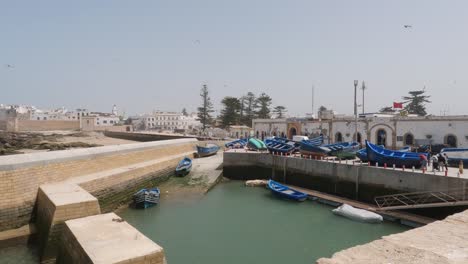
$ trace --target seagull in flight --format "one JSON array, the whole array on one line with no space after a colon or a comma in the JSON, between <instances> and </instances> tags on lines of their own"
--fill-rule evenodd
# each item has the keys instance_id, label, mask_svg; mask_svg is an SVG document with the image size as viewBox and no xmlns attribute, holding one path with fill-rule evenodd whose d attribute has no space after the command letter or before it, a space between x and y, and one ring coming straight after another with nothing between
<instances>
[{"instance_id":1,"label":"seagull in flight","mask_svg":"<svg viewBox=\"0 0 468 264\"><path fill-rule=\"evenodd\" d=\"M10 68L14 68L14 65L8 64L6 64L5 67Z\"/></svg>"},{"instance_id":2,"label":"seagull in flight","mask_svg":"<svg viewBox=\"0 0 468 264\"><path fill-rule=\"evenodd\" d=\"M407 28L412 28L412 25L404 25L404 28L409 29Z\"/></svg>"}]
</instances>

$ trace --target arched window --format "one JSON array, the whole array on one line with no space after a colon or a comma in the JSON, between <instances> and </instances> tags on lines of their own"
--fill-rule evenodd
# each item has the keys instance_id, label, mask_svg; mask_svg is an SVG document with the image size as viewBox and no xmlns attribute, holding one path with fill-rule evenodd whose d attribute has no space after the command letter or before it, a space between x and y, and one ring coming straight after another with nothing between
<instances>
[{"instance_id":1,"label":"arched window","mask_svg":"<svg viewBox=\"0 0 468 264\"><path fill-rule=\"evenodd\" d=\"M386 142L387 134L385 130L383 129L379 129L376 136L377 140L376 144L379 145L387 146Z\"/></svg>"},{"instance_id":2,"label":"arched window","mask_svg":"<svg viewBox=\"0 0 468 264\"><path fill-rule=\"evenodd\" d=\"M284 138L285 138L285 133L283 132L281 132L281 137Z\"/></svg>"},{"instance_id":3,"label":"arched window","mask_svg":"<svg viewBox=\"0 0 468 264\"><path fill-rule=\"evenodd\" d=\"M410 133L408 133L404 135L404 143L406 146L410 146L414 145L414 136Z\"/></svg>"},{"instance_id":4,"label":"arched window","mask_svg":"<svg viewBox=\"0 0 468 264\"><path fill-rule=\"evenodd\" d=\"M338 143L343 141L343 138L341 132L337 132L335 135L335 143Z\"/></svg>"},{"instance_id":5,"label":"arched window","mask_svg":"<svg viewBox=\"0 0 468 264\"><path fill-rule=\"evenodd\" d=\"M289 136L291 140L293 137L293 136L297 135L297 131L295 127L291 127L289 131Z\"/></svg>"},{"instance_id":6,"label":"arched window","mask_svg":"<svg viewBox=\"0 0 468 264\"><path fill-rule=\"evenodd\" d=\"M457 146L457 137L454 135L450 134L445 137L445 144L449 145L451 147L456 148Z\"/></svg>"},{"instance_id":7,"label":"arched window","mask_svg":"<svg viewBox=\"0 0 468 264\"><path fill-rule=\"evenodd\" d=\"M259 138L259 131L256 131L256 138Z\"/></svg>"}]
</instances>

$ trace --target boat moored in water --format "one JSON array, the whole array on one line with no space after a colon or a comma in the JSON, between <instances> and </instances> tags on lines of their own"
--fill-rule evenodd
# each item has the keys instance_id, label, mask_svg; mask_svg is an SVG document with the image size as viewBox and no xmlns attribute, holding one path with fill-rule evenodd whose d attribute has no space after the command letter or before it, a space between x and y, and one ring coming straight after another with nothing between
<instances>
[{"instance_id":1,"label":"boat moored in water","mask_svg":"<svg viewBox=\"0 0 468 264\"><path fill-rule=\"evenodd\" d=\"M191 171L192 167L192 161L190 158L186 157L180 161L175 170L177 176L185 176Z\"/></svg>"},{"instance_id":2,"label":"boat moored in water","mask_svg":"<svg viewBox=\"0 0 468 264\"><path fill-rule=\"evenodd\" d=\"M217 153L220 148L220 147L214 144L208 144L205 146L198 146L197 144L197 151L198 157L205 157L209 156L214 155Z\"/></svg>"},{"instance_id":3,"label":"boat moored in water","mask_svg":"<svg viewBox=\"0 0 468 264\"><path fill-rule=\"evenodd\" d=\"M147 208L155 205L159 203L160 196L160 192L159 188L153 188L149 189L142 189L133 195L133 200L135 207L140 208Z\"/></svg>"},{"instance_id":4,"label":"boat moored in water","mask_svg":"<svg viewBox=\"0 0 468 264\"><path fill-rule=\"evenodd\" d=\"M389 166L403 167L409 168L413 167L418 168L422 165L421 159L421 155L428 157L427 153L402 152L398 151L390 150L380 147L371 143L366 140L366 147L368 160L373 163L382 164L380 165L386 164Z\"/></svg>"},{"instance_id":5,"label":"boat moored in water","mask_svg":"<svg viewBox=\"0 0 468 264\"><path fill-rule=\"evenodd\" d=\"M383 221L383 217L380 215L363 209L359 209L346 204L343 204L337 208L332 210L333 213L353 220L370 223L380 223Z\"/></svg>"},{"instance_id":6,"label":"boat moored in water","mask_svg":"<svg viewBox=\"0 0 468 264\"><path fill-rule=\"evenodd\" d=\"M289 187L281 184L277 182L270 179L268 182L267 186L272 192L274 194L280 197L289 199L297 201L304 201L307 199L308 195L305 193L300 192Z\"/></svg>"}]
</instances>

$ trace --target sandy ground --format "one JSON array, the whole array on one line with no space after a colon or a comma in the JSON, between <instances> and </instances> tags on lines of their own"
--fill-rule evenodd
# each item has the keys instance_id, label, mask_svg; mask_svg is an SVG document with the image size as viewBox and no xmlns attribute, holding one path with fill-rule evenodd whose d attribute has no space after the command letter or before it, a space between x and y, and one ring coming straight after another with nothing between
<instances>
[{"instance_id":1,"label":"sandy ground","mask_svg":"<svg viewBox=\"0 0 468 264\"><path fill-rule=\"evenodd\" d=\"M103 133L95 132L82 132L83 136L66 136L66 135L62 138L58 138L56 143L60 143L81 142L90 144L107 145L116 145L133 143L137 143L137 141L113 138L105 136Z\"/></svg>"}]
</instances>

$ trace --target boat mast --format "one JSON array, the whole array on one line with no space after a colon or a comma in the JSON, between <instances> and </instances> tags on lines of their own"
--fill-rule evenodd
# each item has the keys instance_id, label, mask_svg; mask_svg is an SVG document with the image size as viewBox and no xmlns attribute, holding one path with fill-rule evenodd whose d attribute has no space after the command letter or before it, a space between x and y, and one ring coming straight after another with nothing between
<instances>
[{"instance_id":1,"label":"boat mast","mask_svg":"<svg viewBox=\"0 0 468 264\"><path fill-rule=\"evenodd\" d=\"M365 91L367 88L364 81L362 83L362 88L361 86L362 92L362 114L365 114Z\"/></svg>"}]
</instances>

